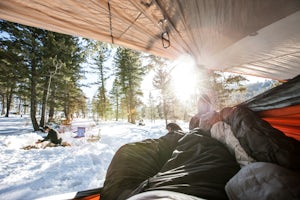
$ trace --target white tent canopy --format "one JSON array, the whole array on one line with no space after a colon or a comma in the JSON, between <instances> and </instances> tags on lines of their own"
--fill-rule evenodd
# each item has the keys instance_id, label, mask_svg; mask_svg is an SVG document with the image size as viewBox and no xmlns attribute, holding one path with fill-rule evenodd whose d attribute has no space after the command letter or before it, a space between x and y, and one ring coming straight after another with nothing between
<instances>
[{"instance_id":1,"label":"white tent canopy","mask_svg":"<svg viewBox=\"0 0 300 200\"><path fill-rule=\"evenodd\" d=\"M188 54L194 57L199 67L204 67L210 70L225 71L283 80L292 78L300 73L300 0L181 0L53 0L49 1L31 0L6 0L0 2L0 18L10 21L62 33L94 39L115 44L129 48L146 52L171 59L175 59L181 55Z\"/></svg>"}]
</instances>

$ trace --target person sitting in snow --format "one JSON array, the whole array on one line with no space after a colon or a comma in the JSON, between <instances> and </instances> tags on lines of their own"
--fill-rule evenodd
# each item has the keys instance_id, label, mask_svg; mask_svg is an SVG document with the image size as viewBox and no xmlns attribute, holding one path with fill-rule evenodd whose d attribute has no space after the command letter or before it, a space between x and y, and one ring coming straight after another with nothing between
<instances>
[{"instance_id":1,"label":"person sitting in snow","mask_svg":"<svg viewBox=\"0 0 300 200\"><path fill-rule=\"evenodd\" d=\"M47 147L54 147L61 146L65 147L68 146L72 146L67 142L62 142L62 138L59 137L59 133L53 129L48 126L45 126L45 127L41 129L43 131L47 133L48 133L46 137L42 140L37 140L39 141L35 142L35 145L29 145L22 148L22 149L26 150L35 149L43 149Z\"/></svg>"},{"instance_id":2,"label":"person sitting in snow","mask_svg":"<svg viewBox=\"0 0 300 200\"><path fill-rule=\"evenodd\" d=\"M44 128L44 132L48 133L47 134L47 135L43 140L39 140L35 143L38 143L36 144L41 143L45 141L48 141L54 144L55 145L61 145L62 141L62 138L59 137L59 133L55 130L49 127L50 126L45 126Z\"/></svg>"}]
</instances>

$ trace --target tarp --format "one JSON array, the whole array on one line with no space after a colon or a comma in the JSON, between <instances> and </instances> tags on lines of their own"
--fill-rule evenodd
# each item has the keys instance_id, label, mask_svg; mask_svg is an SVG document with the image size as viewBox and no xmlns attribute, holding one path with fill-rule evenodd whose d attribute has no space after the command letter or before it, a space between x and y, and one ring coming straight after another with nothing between
<instances>
[{"instance_id":1,"label":"tarp","mask_svg":"<svg viewBox=\"0 0 300 200\"><path fill-rule=\"evenodd\" d=\"M94 39L150 53L172 59L176 59L182 55L189 54L195 59L199 66L207 69L240 73L281 80L289 79L300 73L300 0L214 0L86 0L53 0L49 1L29 0L6 0L0 2L0 18L10 21L62 33Z\"/></svg>"}]
</instances>

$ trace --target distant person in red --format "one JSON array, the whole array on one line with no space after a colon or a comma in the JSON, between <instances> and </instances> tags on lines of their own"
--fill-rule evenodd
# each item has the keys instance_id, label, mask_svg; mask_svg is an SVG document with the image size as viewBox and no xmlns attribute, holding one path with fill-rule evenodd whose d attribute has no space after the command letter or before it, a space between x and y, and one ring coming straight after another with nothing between
<instances>
[{"instance_id":1,"label":"distant person in red","mask_svg":"<svg viewBox=\"0 0 300 200\"><path fill-rule=\"evenodd\" d=\"M197 106L198 110L198 113L192 117L189 123L189 130L192 130L196 128L210 129L210 127L205 127L208 125L204 122L206 122L206 120L212 118L212 116L216 115L216 113L213 108L212 103L208 95L204 94L199 98Z\"/></svg>"},{"instance_id":2,"label":"distant person in red","mask_svg":"<svg viewBox=\"0 0 300 200\"><path fill-rule=\"evenodd\" d=\"M48 133L46 137L42 140L38 140L37 143L41 143L45 141L48 141L54 144L59 145L62 143L62 138L59 137L59 133L53 129L52 130L49 126L45 126L44 128L44 132Z\"/></svg>"}]
</instances>

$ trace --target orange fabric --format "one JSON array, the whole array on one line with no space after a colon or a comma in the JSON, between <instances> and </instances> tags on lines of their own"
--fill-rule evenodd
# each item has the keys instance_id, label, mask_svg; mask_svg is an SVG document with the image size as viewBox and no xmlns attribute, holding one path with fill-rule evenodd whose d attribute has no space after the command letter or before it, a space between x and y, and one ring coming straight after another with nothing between
<instances>
[{"instance_id":1,"label":"orange fabric","mask_svg":"<svg viewBox=\"0 0 300 200\"><path fill-rule=\"evenodd\" d=\"M300 116L300 104L298 105L290 106L282 108L274 109L272 109L264 111L259 112L259 114L261 117L265 117L272 116L272 117L277 116L296 115Z\"/></svg>"},{"instance_id":2,"label":"orange fabric","mask_svg":"<svg viewBox=\"0 0 300 200\"><path fill-rule=\"evenodd\" d=\"M100 200L101 198L100 199L100 194L93 194L88 196L77 198L73 199L75 200Z\"/></svg>"},{"instance_id":3,"label":"orange fabric","mask_svg":"<svg viewBox=\"0 0 300 200\"><path fill-rule=\"evenodd\" d=\"M283 132L286 136L292 137L300 141L300 105L294 105L296 106L291 106L283 108L274 109L258 112L259 116L266 121L270 123L273 127L278 129Z\"/></svg>"},{"instance_id":4,"label":"orange fabric","mask_svg":"<svg viewBox=\"0 0 300 200\"><path fill-rule=\"evenodd\" d=\"M300 141L299 126L298 127L284 126L276 125L272 125L273 127L278 129L280 130L286 135L290 137L292 137Z\"/></svg>"}]
</instances>

